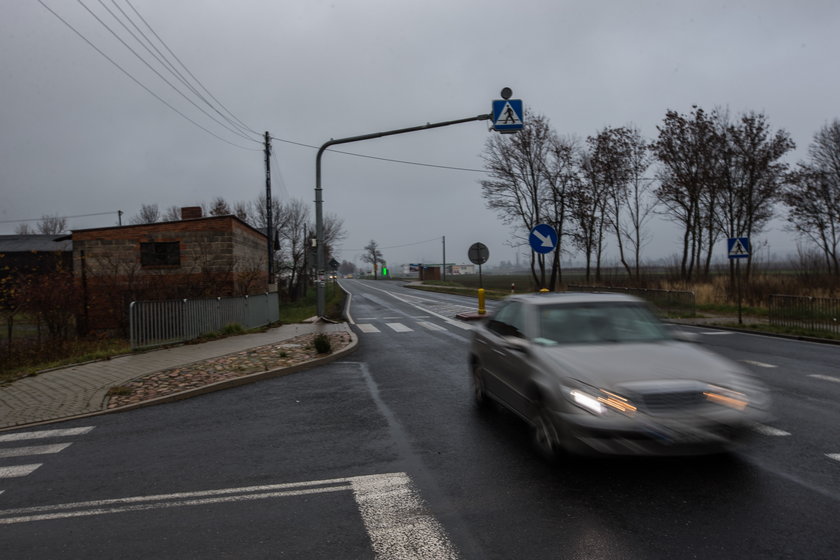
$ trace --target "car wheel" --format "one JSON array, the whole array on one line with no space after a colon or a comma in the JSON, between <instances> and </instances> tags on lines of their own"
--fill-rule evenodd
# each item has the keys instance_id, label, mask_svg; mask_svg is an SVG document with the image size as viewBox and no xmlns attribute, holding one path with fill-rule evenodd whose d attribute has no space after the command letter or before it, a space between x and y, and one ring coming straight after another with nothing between
<instances>
[{"instance_id":1,"label":"car wheel","mask_svg":"<svg viewBox=\"0 0 840 560\"><path fill-rule=\"evenodd\" d=\"M481 409L486 409L489 405L489 398L486 391L486 387L483 369L479 362L475 361L472 366L472 373L473 395L476 406Z\"/></svg>"},{"instance_id":2,"label":"car wheel","mask_svg":"<svg viewBox=\"0 0 840 560\"><path fill-rule=\"evenodd\" d=\"M552 460L556 459L561 450L560 435L557 429L544 408L540 405L532 420L533 440L535 447L540 454L547 459Z\"/></svg>"}]
</instances>

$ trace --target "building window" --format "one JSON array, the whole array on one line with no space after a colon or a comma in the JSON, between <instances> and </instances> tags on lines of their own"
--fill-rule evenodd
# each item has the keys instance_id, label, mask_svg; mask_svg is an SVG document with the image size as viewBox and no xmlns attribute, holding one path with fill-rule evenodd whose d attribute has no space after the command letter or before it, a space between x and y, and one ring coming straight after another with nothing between
<instances>
[{"instance_id":1,"label":"building window","mask_svg":"<svg viewBox=\"0 0 840 560\"><path fill-rule=\"evenodd\" d=\"M180 266L180 241L172 242L150 242L140 243L141 262L141 266L146 267Z\"/></svg>"}]
</instances>

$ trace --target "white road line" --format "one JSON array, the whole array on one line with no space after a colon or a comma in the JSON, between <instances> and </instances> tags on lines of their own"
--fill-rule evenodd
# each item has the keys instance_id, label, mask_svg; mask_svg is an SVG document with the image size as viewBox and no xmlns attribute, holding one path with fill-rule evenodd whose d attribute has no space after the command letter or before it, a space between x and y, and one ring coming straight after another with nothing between
<instances>
[{"instance_id":1,"label":"white road line","mask_svg":"<svg viewBox=\"0 0 840 560\"><path fill-rule=\"evenodd\" d=\"M364 333L377 333L381 332L378 328L373 325L369 324L358 324L357 322L356 326Z\"/></svg>"},{"instance_id":2,"label":"white road line","mask_svg":"<svg viewBox=\"0 0 840 560\"><path fill-rule=\"evenodd\" d=\"M401 323L386 323L386 325L396 332L410 332L414 329L412 329Z\"/></svg>"},{"instance_id":3,"label":"white road line","mask_svg":"<svg viewBox=\"0 0 840 560\"><path fill-rule=\"evenodd\" d=\"M734 332L730 331L704 331L700 333L700 334L708 336L725 335L730 335L735 334Z\"/></svg>"},{"instance_id":4,"label":"white road line","mask_svg":"<svg viewBox=\"0 0 840 560\"><path fill-rule=\"evenodd\" d=\"M840 461L840 453L835 453L831 454L826 454L827 457L836 461Z\"/></svg>"},{"instance_id":5,"label":"white road line","mask_svg":"<svg viewBox=\"0 0 840 560\"><path fill-rule=\"evenodd\" d=\"M191 492L133 497L0 510L0 525L158 509L248 501L272 498L351 491L358 507L377 559L416 559L420 560L457 559L458 554L439 522L431 515L406 473L383 474L326 480Z\"/></svg>"},{"instance_id":6,"label":"white road line","mask_svg":"<svg viewBox=\"0 0 840 560\"><path fill-rule=\"evenodd\" d=\"M0 458L19 457L34 455L52 454L60 452L72 444L70 443L63 443L60 444L20 447L4 449L0 449Z\"/></svg>"},{"instance_id":7,"label":"white road line","mask_svg":"<svg viewBox=\"0 0 840 560\"><path fill-rule=\"evenodd\" d=\"M778 366L771 364L756 361L750 360L741 360L741 362L746 364L764 368L774 368L778 367Z\"/></svg>"},{"instance_id":8,"label":"white road line","mask_svg":"<svg viewBox=\"0 0 840 560\"><path fill-rule=\"evenodd\" d=\"M451 325L455 326L463 330L472 330L472 326L469 324L462 321L447 319L447 323Z\"/></svg>"},{"instance_id":9,"label":"white road line","mask_svg":"<svg viewBox=\"0 0 840 560\"><path fill-rule=\"evenodd\" d=\"M24 432L5 434L0 434L0 442L7 442L34 439L40 439L62 437L74 436L86 434L93 430L95 426L87 426L78 428L45 430L33 432Z\"/></svg>"},{"instance_id":10,"label":"white road line","mask_svg":"<svg viewBox=\"0 0 840 560\"><path fill-rule=\"evenodd\" d=\"M15 478L27 476L40 467L42 463L37 464L33 464L5 467L0 467L0 479L5 478Z\"/></svg>"},{"instance_id":11,"label":"white road line","mask_svg":"<svg viewBox=\"0 0 840 560\"><path fill-rule=\"evenodd\" d=\"M773 427L757 423L755 423L752 427L754 431L767 436L790 436L790 433Z\"/></svg>"},{"instance_id":12,"label":"white road line","mask_svg":"<svg viewBox=\"0 0 840 560\"><path fill-rule=\"evenodd\" d=\"M809 377L826 381L828 381L840 383L840 378L825 375L817 374L809 374L808 377Z\"/></svg>"},{"instance_id":13,"label":"white road line","mask_svg":"<svg viewBox=\"0 0 840 560\"><path fill-rule=\"evenodd\" d=\"M418 325L422 326L427 329L434 331L445 331L445 328L435 323L423 321L418 321Z\"/></svg>"},{"instance_id":14,"label":"white road line","mask_svg":"<svg viewBox=\"0 0 840 560\"><path fill-rule=\"evenodd\" d=\"M422 499L414 489L408 476L404 473L396 473L388 475L378 475L352 478L353 492L377 558L410 559L457 559L458 555L439 522L427 512Z\"/></svg>"}]
</instances>

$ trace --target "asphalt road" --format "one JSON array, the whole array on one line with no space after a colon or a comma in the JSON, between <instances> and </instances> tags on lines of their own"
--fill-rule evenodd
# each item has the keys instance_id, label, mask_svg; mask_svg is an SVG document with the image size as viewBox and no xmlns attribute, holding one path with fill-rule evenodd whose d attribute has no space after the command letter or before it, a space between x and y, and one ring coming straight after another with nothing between
<instances>
[{"instance_id":1,"label":"asphalt road","mask_svg":"<svg viewBox=\"0 0 840 560\"><path fill-rule=\"evenodd\" d=\"M756 430L755 437L733 456L698 459L590 459L550 465L539 459L529 445L527 427L508 413L480 414L473 408L466 363L469 326L451 319L458 312L475 308L473 300L408 290L393 282L345 281L352 294L351 317L360 340L359 349L345 360L302 373L171 404L0 435L0 475L0 510L2 558L546 558L836 558L840 543L836 522L840 509L840 406L840 348L723 331L700 330L703 345L745 363L772 388L777 418Z\"/></svg>"}]
</instances>

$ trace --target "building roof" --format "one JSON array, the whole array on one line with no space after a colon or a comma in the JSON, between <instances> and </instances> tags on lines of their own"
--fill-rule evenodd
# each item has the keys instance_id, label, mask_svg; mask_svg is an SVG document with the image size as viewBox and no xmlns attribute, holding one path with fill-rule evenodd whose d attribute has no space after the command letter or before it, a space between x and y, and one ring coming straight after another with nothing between
<instances>
[{"instance_id":1,"label":"building roof","mask_svg":"<svg viewBox=\"0 0 840 560\"><path fill-rule=\"evenodd\" d=\"M0 235L0 253L43 252L72 252L72 242L67 235Z\"/></svg>"}]
</instances>

